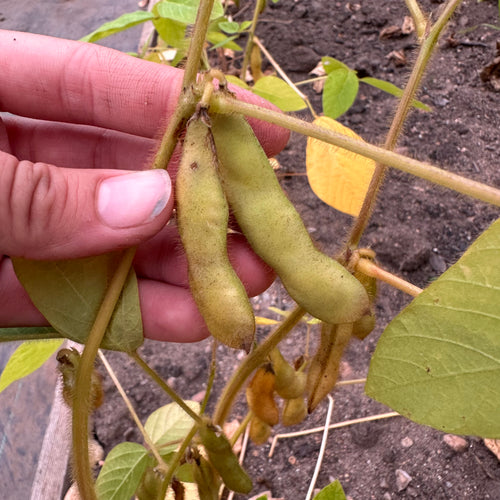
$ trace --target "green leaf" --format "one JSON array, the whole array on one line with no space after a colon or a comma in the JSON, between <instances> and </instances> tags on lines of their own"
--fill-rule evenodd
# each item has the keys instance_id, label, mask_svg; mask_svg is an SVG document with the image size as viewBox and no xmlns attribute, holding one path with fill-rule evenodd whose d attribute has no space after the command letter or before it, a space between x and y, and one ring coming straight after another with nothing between
<instances>
[{"instance_id":1,"label":"green leaf","mask_svg":"<svg viewBox=\"0 0 500 500\"><path fill-rule=\"evenodd\" d=\"M148 418L145 424L145 430L157 447L161 447L160 451L162 455L176 449L179 443L189 432L193 425L193 420L175 403L170 403L154 411ZM192 401L185 401L187 405L197 413L201 410L199 403Z\"/></svg>"},{"instance_id":2,"label":"green leaf","mask_svg":"<svg viewBox=\"0 0 500 500\"><path fill-rule=\"evenodd\" d=\"M389 94L399 98L403 95L403 90L391 83L386 81L375 78L369 77L364 77L359 80L362 82L372 86ZM417 100L413 99L412 102L412 106L419 109L426 111L432 111L432 108L425 104Z\"/></svg>"},{"instance_id":3,"label":"green leaf","mask_svg":"<svg viewBox=\"0 0 500 500\"><path fill-rule=\"evenodd\" d=\"M63 340L58 339L54 340L28 341L22 344L13 352L0 376L0 393L12 383L32 373L42 366L62 344Z\"/></svg>"},{"instance_id":4,"label":"green leaf","mask_svg":"<svg viewBox=\"0 0 500 500\"><path fill-rule=\"evenodd\" d=\"M0 328L0 342L24 341L29 340L56 339L62 337L53 327L13 327L11 328Z\"/></svg>"},{"instance_id":5,"label":"green leaf","mask_svg":"<svg viewBox=\"0 0 500 500\"><path fill-rule=\"evenodd\" d=\"M225 75L226 79L229 83L240 87L248 90L251 88L244 81L237 77L233 75Z\"/></svg>"},{"instance_id":6,"label":"green leaf","mask_svg":"<svg viewBox=\"0 0 500 500\"><path fill-rule=\"evenodd\" d=\"M321 60L324 69L327 75L334 71L338 69L342 69L346 70L351 71L349 67L342 62L334 58L328 56L324 56Z\"/></svg>"},{"instance_id":7,"label":"green leaf","mask_svg":"<svg viewBox=\"0 0 500 500\"><path fill-rule=\"evenodd\" d=\"M371 362L366 388L367 394L412 420L451 433L500 439L500 218L473 243L463 256L424 291L390 323L381 337Z\"/></svg>"},{"instance_id":8,"label":"green leaf","mask_svg":"<svg viewBox=\"0 0 500 500\"><path fill-rule=\"evenodd\" d=\"M306 105L303 99L283 80L274 76L266 76L259 79L251 89L256 94L264 98L274 104L282 110L286 112L291 111L297 111L306 108Z\"/></svg>"},{"instance_id":9,"label":"green leaf","mask_svg":"<svg viewBox=\"0 0 500 500\"><path fill-rule=\"evenodd\" d=\"M215 31L210 31L207 35L207 39L213 46L210 48L213 49L220 47L224 47L236 51L240 51L243 49L233 41L238 37L236 36L227 37L224 33Z\"/></svg>"},{"instance_id":10,"label":"green leaf","mask_svg":"<svg viewBox=\"0 0 500 500\"><path fill-rule=\"evenodd\" d=\"M326 116L335 119L347 111L353 103L357 95L359 85L359 81L354 71L347 68L337 68L329 73L325 82L322 99L323 105L323 111Z\"/></svg>"},{"instance_id":11,"label":"green leaf","mask_svg":"<svg viewBox=\"0 0 500 500\"><path fill-rule=\"evenodd\" d=\"M85 343L107 289L110 279L115 271L119 256L118 252L104 255L65 261L34 261L17 258L12 259L16 275L28 293L35 306L39 309L49 322L61 335L80 343ZM131 270L114 312L101 347L109 349L131 352L142 344L143 336L136 274Z\"/></svg>"},{"instance_id":12,"label":"green leaf","mask_svg":"<svg viewBox=\"0 0 500 500\"><path fill-rule=\"evenodd\" d=\"M96 482L96 492L99 500L119 500L131 498L136 490L147 467L150 459L147 450L140 444L128 442L124 442L119 444L111 450L107 457Z\"/></svg>"},{"instance_id":13,"label":"green leaf","mask_svg":"<svg viewBox=\"0 0 500 500\"><path fill-rule=\"evenodd\" d=\"M346 497L340 482L337 480L324 487L317 495L314 496L314 500L346 500Z\"/></svg>"},{"instance_id":14,"label":"green leaf","mask_svg":"<svg viewBox=\"0 0 500 500\"><path fill-rule=\"evenodd\" d=\"M243 21L240 26L240 32L244 32L246 30L252 25L252 21Z\"/></svg>"},{"instance_id":15,"label":"green leaf","mask_svg":"<svg viewBox=\"0 0 500 500\"><path fill-rule=\"evenodd\" d=\"M154 16L151 12L143 11L138 11L124 14L116 19L105 23L91 33L80 39L81 41L88 42L94 42L118 32L126 30L132 27L145 22L154 18Z\"/></svg>"},{"instance_id":16,"label":"green leaf","mask_svg":"<svg viewBox=\"0 0 500 500\"><path fill-rule=\"evenodd\" d=\"M194 24L198 10L199 0L166 0L156 4L156 12L162 17L174 20L186 24ZM220 0L216 0L211 14L210 19L215 19L224 15L224 10L221 4Z\"/></svg>"},{"instance_id":17,"label":"green leaf","mask_svg":"<svg viewBox=\"0 0 500 500\"><path fill-rule=\"evenodd\" d=\"M218 24L219 28L223 31L229 34L234 34L239 32L240 26L237 22L231 21L223 21Z\"/></svg>"},{"instance_id":18,"label":"green leaf","mask_svg":"<svg viewBox=\"0 0 500 500\"><path fill-rule=\"evenodd\" d=\"M175 48L181 48L186 51L188 45L185 39L186 24L181 23L170 19L159 17L153 20L153 24L161 39L168 45Z\"/></svg>"}]
</instances>

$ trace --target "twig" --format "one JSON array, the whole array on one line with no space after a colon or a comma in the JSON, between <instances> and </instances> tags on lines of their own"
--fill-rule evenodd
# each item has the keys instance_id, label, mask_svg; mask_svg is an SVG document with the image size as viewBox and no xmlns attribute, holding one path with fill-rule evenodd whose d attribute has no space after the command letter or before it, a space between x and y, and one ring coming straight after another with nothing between
<instances>
[{"instance_id":1,"label":"twig","mask_svg":"<svg viewBox=\"0 0 500 500\"><path fill-rule=\"evenodd\" d=\"M258 37L254 36L254 42L260 49L271 64L277 72L290 87L298 94L300 98L304 100L314 118L318 117L310 102L307 96L298 89L296 85L290 79L286 73L268 51Z\"/></svg>"},{"instance_id":2,"label":"twig","mask_svg":"<svg viewBox=\"0 0 500 500\"><path fill-rule=\"evenodd\" d=\"M387 283L393 287L402 291L414 297L418 296L423 291L422 289L391 273L381 268L368 259L360 258L356 265L356 269L366 275Z\"/></svg>"},{"instance_id":3,"label":"twig","mask_svg":"<svg viewBox=\"0 0 500 500\"><path fill-rule=\"evenodd\" d=\"M329 426L329 430L336 429L360 423L368 422L393 417L400 416L400 414L396 412L388 412L390 413L380 414L345 421L333 424ZM270 451L268 456L272 457L275 448L277 443L278 439L284 438L297 437L311 434L323 431L324 430L324 426L320 427L317 427L301 431L280 434L276 434L273 439Z\"/></svg>"},{"instance_id":4,"label":"twig","mask_svg":"<svg viewBox=\"0 0 500 500\"><path fill-rule=\"evenodd\" d=\"M143 370L147 374L163 389L174 402L178 404L180 408L186 412L198 425L202 423L201 417L191 409L179 395L164 381L156 371L152 368L139 356L137 352L127 353Z\"/></svg>"},{"instance_id":5,"label":"twig","mask_svg":"<svg viewBox=\"0 0 500 500\"><path fill-rule=\"evenodd\" d=\"M328 403L329 403L327 412L322 440L318 457L313 475L305 500L310 500L312 497L323 459L326 447L328 435L329 427L333 410L334 405L334 401L331 395L328 395Z\"/></svg>"},{"instance_id":6,"label":"twig","mask_svg":"<svg viewBox=\"0 0 500 500\"><path fill-rule=\"evenodd\" d=\"M129 411L145 442L157 461L161 469L164 471L168 471L168 466L163 460L161 456L141 422L131 402L118 379L115 373L101 349L98 354L108 373L125 403Z\"/></svg>"},{"instance_id":7,"label":"twig","mask_svg":"<svg viewBox=\"0 0 500 500\"><path fill-rule=\"evenodd\" d=\"M335 387L337 387L349 385L361 384L365 383L367 379L365 378L360 378L362 379L358 379L346 380L337 382Z\"/></svg>"}]
</instances>

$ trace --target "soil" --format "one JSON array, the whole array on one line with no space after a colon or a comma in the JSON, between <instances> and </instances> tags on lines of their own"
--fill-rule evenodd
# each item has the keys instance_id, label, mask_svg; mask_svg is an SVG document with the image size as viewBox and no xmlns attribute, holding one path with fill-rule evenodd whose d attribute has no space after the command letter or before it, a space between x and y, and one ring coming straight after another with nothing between
<instances>
[{"instance_id":1,"label":"soil","mask_svg":"<svg viewBox=\"0 0 500 500\"><path fill-rule=\"evenodd\" d=\"M498 24L498 7L495 1L465 0L443 36L418 98L433 108L431 113L416 111L410 115L398 150L473 179L500 187L498 164L500 148L500 94L480 79L480 71L494 60L499 32L484 24ZM454 451L443 439L443 433L399 417L359 424L331 431L316 486L320 488L339 478L347 496L356 500L381 499L500 499L500 463L478 437L467 437L464 451ZM359 76L371 76L404 86L417 46L415 33L381 38L381 32L392 26L401 27L407 12L403 1L388 0L348 2L321 0L270 2L259 24L257 35L293 81L305 80L323 55L333 56L358 71ZM391 170L388 174L374 214L361 243L375 250L380 265L423 288L460 257L470 243L498 217L498 210L406 174ZM251 496L268 490L274 498L305 498L316 463L322 434L317 434L280 440L272 457L268 457L270 445L249 445L244 463L255 484ZM333 254L339 249L352 223L351 217L338 212L321 202L312 192L304 175L305 169L305 139L294 135L279 157L282 187L300 212L312 236L326 252ZM205 390L210 361L211 344L208 340L195 344L161 344L147 340L140 353L187 400ZM356 102L339 120L371 143L382 144L394 111L395 99L362 83ZM377 340L387 324L411 299L386 285L379 287L376 330L364 341L353 341L345 353L341 374L343 380L365 378ZM119 442L141 439L109 378L105 378L106 401L95 417L95 433L107 452ZM110 352L109 358L142 420L169 400L124 355ZM336 389L332 423L391 411L363 394L363 385L348 385ZM221 347L217 348L217 375L210 407L241 359L241 353ZM266 309L270 306L288 310L294 305L278 283L253 301L257 314L275 317ZM304 353L304 328L298 328L283 344L283 352L290 360ZM277 425L275 433L323 426L328 405L324 402L302 424L286 430ZM321 96L308 86L303 86L317 112L321 110ZM421 0L422 10L438 13L441 1ZM234 408L232 418L242 419L247 410L241 398ZM240 10L246 9L237 20L252 16L247 2L240 2ZM412 480L406 485L398 482L403 470ZM269 332L269 327L258 329L260 338ZM310 120L308 113L297 114Z\"/></svg>"}]
</instances>

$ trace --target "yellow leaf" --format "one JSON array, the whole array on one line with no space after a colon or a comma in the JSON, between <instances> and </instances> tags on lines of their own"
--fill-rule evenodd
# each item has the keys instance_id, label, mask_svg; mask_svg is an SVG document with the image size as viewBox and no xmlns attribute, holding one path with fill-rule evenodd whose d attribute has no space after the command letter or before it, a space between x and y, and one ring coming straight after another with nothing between
<instances>
[{"instance_id":1,"label":"yellow leaf","mask_svg":"<svg viewBox=\"0 0 500 500\"><path fill-rule=\"evenodd\" d=\"M279 321L268 318L257 316L255 317L256 323L257 325L261 326L274 325L279 323Z\"/></svg>"},{"instance_id":2,"label":"yellow leaf","mask_svg":"<svg viewBox=\"0 0 500 500\"><path fill-rule=\"evenodd\" d=\"M314 193L324 202L336 209L353 216L358 216L375 168L375 162L360 155L313 138L308 138L306 154L306 166L309 183ZM356 139L361 139L356 133L335 120L325 116L321 116L314 121L315 124Z\"/></svg>"}]
</instances>

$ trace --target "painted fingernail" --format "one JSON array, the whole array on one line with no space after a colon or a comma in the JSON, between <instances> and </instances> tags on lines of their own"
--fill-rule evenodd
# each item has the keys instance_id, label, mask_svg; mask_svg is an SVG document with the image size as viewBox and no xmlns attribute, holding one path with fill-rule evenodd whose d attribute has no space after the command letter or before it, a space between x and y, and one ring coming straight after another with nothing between
<instances>
[{"instance_id":1,"label":"painted fingernail","mask_svg":"<svg viewBox=\"0 0 500 500\"><path fill-rule=\"evenodd\" d=\"M121 228L134 227L151 221L163 211L170 197L172 188L170 177L166 171L159 169L142 171L108 178L101 182L97 194L97 211L102 221L107 225L113 228Z\"/></svg>"}]
</instances>

